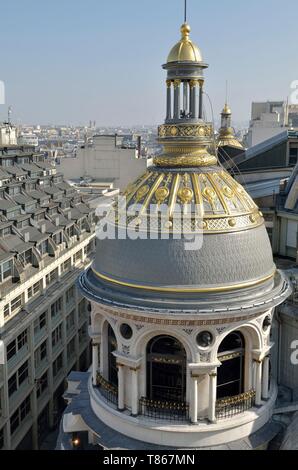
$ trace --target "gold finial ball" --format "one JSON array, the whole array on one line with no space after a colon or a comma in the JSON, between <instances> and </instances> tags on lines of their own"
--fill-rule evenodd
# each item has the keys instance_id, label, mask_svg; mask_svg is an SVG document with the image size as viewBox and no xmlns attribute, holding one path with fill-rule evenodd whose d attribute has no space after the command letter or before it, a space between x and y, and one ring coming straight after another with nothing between
<instances>
[{"instance_id":1,"label":"gold finial ball","mask_svg":"<svg viewBox=\"0 0 298 470\"><path fill-rule=\"evenodd\" d=\"M181 27L182 38L183 37L185 37L189 35L191 30L190 26L186 23L184 23Z\"/></svg>"}]
</instances>

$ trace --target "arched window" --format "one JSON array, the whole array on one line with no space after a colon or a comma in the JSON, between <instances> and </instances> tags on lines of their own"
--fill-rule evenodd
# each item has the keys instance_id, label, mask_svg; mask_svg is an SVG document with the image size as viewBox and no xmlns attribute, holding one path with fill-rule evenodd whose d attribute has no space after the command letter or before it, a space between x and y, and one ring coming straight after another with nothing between
<instances>
[{"instance_id":1,"label":"arched window","mask_svg":"<svg viewBox=\"0 0 298 470\"><path fill-rule=\"evenodd\" d=\"M116 363L116 358L113 354L112 355L113 351L117 350L117 342L115 334L111 326L109 324L108 329L108 355L109 361L108 359L109 369L109 382L113 384L114 386L118 387L118 373Z\"/></svg>"},{"instance_id":2,"label":"arched window","mask_svg":"<svg viewBox=\"0 0 298 470\"><path fill-rule=\"evenodd\" d=\"M148 343L147 350L147 398L153 400L161 401L186 402L186 354L185 350L180 342L174 338L169 336L159 336L154 338Z\"/></svg>"},{"instance_id":3,"label":"arched window","mask_svg":"<svg viewBox=\"0 0 298 470\"><path fill-rule=\"evenodd\" d=\"M225 398L239 395L244 392L244 366L245 344L244 338L241 332L237 331L227 336L220 345L218 352L218 358L222 365L218 368L217 391L217 399Z\"/></svg>"}]
</instances>

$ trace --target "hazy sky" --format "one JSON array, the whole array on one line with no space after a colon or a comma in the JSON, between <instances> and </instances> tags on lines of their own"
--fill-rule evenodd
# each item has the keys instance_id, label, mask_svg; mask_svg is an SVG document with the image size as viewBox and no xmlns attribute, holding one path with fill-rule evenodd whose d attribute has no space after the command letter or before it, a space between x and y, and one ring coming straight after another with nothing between
<instances>
[{"instance_id":1,"label":"hazy sky","mask_svg":"<svg viewBox=\"0 0 298 470\"><path fill-rule=\"evenodd\" d=\"M12 105L14 121L39 124L55 123L86 124L91 119L97 121L98 125L155 124L162 122L165 114L165 73L161 68L170 49L180 39L180 28L183 18L183 0L0 0L1 23L0 32L0 79L6 84L6 103ZM229 81L230 99L235 121L249 120L251 100L284 99L290 94L290 83L298 77L298 0L216 0L210 1L188 0L188 20L192 28L191 38L201 47L205 61L211 66L206 72L206 89L211 97L216 117L223 107L225 96L225 80ZM6 108L0 104L0 120L6 115Z\"/></svg>"}]
</instances>

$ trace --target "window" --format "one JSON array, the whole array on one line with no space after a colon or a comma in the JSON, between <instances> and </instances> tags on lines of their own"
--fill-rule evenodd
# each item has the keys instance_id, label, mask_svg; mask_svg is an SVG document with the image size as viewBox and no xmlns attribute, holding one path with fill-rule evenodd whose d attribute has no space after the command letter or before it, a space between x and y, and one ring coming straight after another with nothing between
<instances>
[{"instance_id":1,"label":"window","mask_svg":"<svg viewBox=\"0 0 298 470\"><path fill-rule=\"evenodd\" d=\"M74 338L68 343L67 348L67 357L68 359L72 357L75 353L75 338Z\"/></svg>"},{"instance_id":2,"label":"window","mask_svg":"<svg viewBox=\"0 0 298 470\"><path fill-rule=\"evenodd\" d=\"M14 434L17 429L21 423L26 417L30 412L31 408L30 403L30 396L28 396L23 402L17 410L12 416L10 420L11 433Z\"/></svg>"},{"instance_id":3,"label":"window","mask_svg":"<svg viewBox=\"0 0 298 470\"><path fill-rule=\"evenodd\" d=\"M90 255L93 250L93 242L89 242L89 244L88 245L84 247L84 254L86 255Z\"/></svg>"},{"instance_id":4,"label":"window","mask_svg":"<svg viewBox=\"0 0 298 470\"><path fill-rule=\"evenodd\" d=\"M10 397L16 392L18 387L17 384L17 373L15 373L8 381L8 391L9 397Z\"/></svg>"},{"instance_id":5,"label":"window","mask_svg":"<svg viewBox=\"0 0 298 470\"><path fill-rule=\"evenodd\" d=\"M18 259L21 263L23 266L27 266L28 264L32 264L32 250L30 249L25 252L18 255Z\"/></svg>"},{"instance_id":6,"label":"window","mask_svg":"<svg viewBox=\"0 0 298 470\"><path fill-rule=\"evenodd\" d=\"M1 237L3 238L7 236L11 235L11 227L7 227L7 228L1 230Z\"/></svg>"},{"instance_id":7,"label":"window","mask_svg":"<svg viewBox=\"0 0 298 470\"><path fill-rule=\"evenodd\" d=\"M44 341L35 352L34 355L35 365L36 369L40 364L47 356L47 341Z\"/></svg>"},{"instance_id":8,"label":"window","mask_svg":"<svg viewBox=\"0 0 298 470\"><path fill-rule=\"evenodd\" d=\"M6 304L4 307L4 318L6 318L10 315L10 311L9 304Z\"/></svg>"},{"instance_id":9,"label":"window","mask_svg":"<svg viewBox=\"0 0 298 470\"><path fill-rule=\"evenodd\" d=\"M84 324L79 330L78 332L79 340L80 343L84 342L87 336L87 331L86 324Z\"/></svg>"},{"instance_id":10,"label":"window","mask_svg":"<svg viewBox=\"0 0 298 470\"><path fill-rule=\"evenodd\" d=\"M45 391L48 387L48 373L46 372L47 373L43 374L41 378L37 380L37 389L36 387L37 398L39 398Z\"/></svg>"},{"instance_id":11,"label":"window","mask_svg":"<svg viewBox=\"0 0 298 470\"><path fill-rule=\"evenodd\" d=\"M75 310L74 310L67 316L66 321L66 328L68 332L73 326L74 328L75 322Z\"/></svg>"},{"instance_id":12,"label":"window","mask_svg":"<svg viewBox=\"0 0 298 470\"><path fill-rule=\"evenodd\" d=\"M53 239L56 244L59 245L62 243L62 232L60 232L58 233L54 235L53 234Z\"/></svg>"},{"instance_id":13,"label":"window","mask_svg":"<svg viewBox=\"0 0 298 470\"><path fill-rule=\"evenodd\" d=\"M170 336L158 336L151 339L147 346L147 398L152 400L174 402L185 402L186 398L186 353L184 347L177 339ZM115 335L109 325L109 346L110 376L113 381L117 381L117 377L115 369L115 363L112 352L115 350Z\"/></svg>"},{"instance_id":14,"label":"window","mask_svg":"<svg viewBox=\"0 0 298 470\"><path fill-rule=\"evenodd\" d=\"M67 228L67 234L70 238L74 236L75 236L75 229L73 224L71 227Z\"/></svg>"},{"instance_id":15,"label":"window","mask_svg":"<svg viewBox=\"0 0 298 470\"><path fill-rule=\"evenodd\" d=\"M45 255L48 253L48 240L44 240L44 241L37 245L37 248L43 257Z\"/></svg>"},{"instance_id":16,"label":"window","mask_svg":"<svg viewBox=\"0 0 298 470\"><path fill-rule=\"evenodd\" d=\"M24 228L29 226L29 219L27 219L23 221L21 225L23 229Z\"/></svg>"},{"instance_id":17,"label":"window","mask_svg":"<svg viewBox=\"0 0 298 470\"><path fill-rule=\"evenodd\" d=\"M14 340L8 344L7 349L7 360L9 360L16 355L18 351L20 351L26 344L27 346L28 339L27 330L25 330L18 336L16 340Z\"/></svg>"},{"instance_id":18,"label":"window","mask_svg":"<svg viewBox=\"0 0 298 470\"><path fill-rule=\"evenodd\" d=\"M34 333L35 335L44 328L46 327L46 316L47 312L42 313L44 314L39 315L41 316L36 320L35 319L34 326Z\"/></svg>"},{"instance_id":19,"label":"window","mask_svg":"<svg viewBox=\"0 0 298 470\"><path fill-rule=\"evenodd\" d=\"M62 337L62 325L60 324L52 333L52 345L53 349L60 341L61 343Z\"/></svg>"},{"instance_id":20,"label":"window","mask_svg":"<svg viewBox=\"0 0 298 470\"><path fill-rule=\"evenodd\" d=\"M85 299L82 299L80 303L79 304L78 311L79 309L79 315L81 315L85 313L86 311L86 306Z\"/></svg>"},{"instance_id":21,"label":"window","mask_svg":"<svg viewBox=\"0 0 298 470\"><path fill-rule=\"evenodd\" d=\"M82 250L78 251L76 254L75 252L74 259L74 263L78 263L77 262L82 260Z\"/></svg>"},{"instance_id":22,"label":"window","mask_svg":"<svg viewBox=\"0 0 298 470\"><path fill-rule=\"evenodd\" d=\"M52 271L48 274L46 276L46 284L47 286L54 282L54 281L58 279L58 270L56 267L56 269Z\"/></svg>"},{"instance_id":23,"label":"window","mask_svg":"<svg viewBox=\"0 0 298 470\"><path fill-rule=\"evenodd\" d=\"M27 330L24 330L17 338L17 342L18 350L22 349L26 344L27 344L28 340Z\"/></svg>"},{"instance_id":24,"label":"window","mask_svg":"<svg viewBox=\"0 0 298 470\"><path fill-rule=\"evenodd\" d=\"M55 303L51 305L51 317L52 319L56 317L62 310L62 298L61 296Z\"/></svg>"},{"instance_id":25,"label":"window","mask_svg":"<svg viewBox=\"0 0 298 470\"><path fill-rule=\"evenodd\" d=\"M62 352L53 363L53 376L56 377L59 372L62 368L63 366L63 357Z\"/></svg>"},{"instance_id":26,"label":"window","mask_svg":"<svg viewBox=\"0 0 298 470\"><path fill-rule=\"evenodd\" d=\"M29 376L29 364L27 360L18 370L8 381L8 392L10 397L16 392L21 385Z\"/></svg>"},{"instance_id":27,"label":"window","mask_svg":"<svg viewBox=\"0 0 298 470\"><path fill-rule=\"evenodd\" d=\"M0 265L0 282L2 282L4 281L12 276L12 269L13 265L12 260L10 260Z\"/></svg>"},{"instance_id":28,"label":"window","mask_svg":"<svg viewBox=\"0 0 298 470\"><path fill-rule=\"evenodd\" d=\"M16 340L13 340L12 342L8 344L7 349L7 360L9 360L15 355L17 351L16 344Z\"/></svg>"},{"instance_id":29,"label":"window","mask_svg":"<svg viewBox=\"0 0 298 470\"><path fill-rule=\"evenodd\" d=\"M17 187L13 187L9 188L9 190L8 191L11 196L15 195L20 194L20 188L18 185Z\"/></svg>"},{"instance_id":30,"label":"window","mask_svg":"<svg viewBox=\"0 0 298 470\"><path fill-rule=\"evenodd\" d=\"M19 216L20 214L20 210L16 210L12 211L7 211L6 215L8 220L12 220Z\"/></svg>"},{"instance_id":31,"label":"window","mask_svg":"<svg viewBox=\"0 0 298 470\"><path fill-rule=\"evenodd\" d=\"M45 220L45 216L44 213L39 213L41 214L35 215L34 219L38 221Z\"/></svg>"},{"instance_id":32,"label":"window","mask_svg":"<svg viewBox=\"0 0 298 470\"><path fill-rule=\"evenodd\" d=\"M61 269L62 267L62 272L69 272L71 268L71 258L68 259L62 264Z\"/></svg>"},{"instance_id":33,"label":"window","mask_svg":"<svg viewBox=\"0 0 298 470\"><path fill-rule=\"evenodd\" d=\"M71 303L74 299L75 294L75 290L74 286L71 286L66 292L66 302L67 304Z\"/></svg>"},{"instance_id":34,"label":"window","mask_svg":"<svg viewBox=\"0 0 298 470\"><path fill-rule=\"evenodd\" d=\"M18 373L18 378L19 386L28 378L29 374L28 361L27 361L19 368Z\"/></svg>"},{"instance_id":35,"label":"window","mask_svg":"<svg viewBox=\"0 0 298 470\"><path fill-rule=\"evenodd\" d=\"M11 313L17 312L16 311L21 309L22 305L22 296L20 295L11 301Z\"/></svg>"},{"instance_id":36,"label":"window","mask_svg":"<svg viewBox=\"0 0 298 470\"><path fill-rule=\"evenodd\" d=\"M35 296L40 292L40 282L38 282L36 283L28 289L28 299L30 299Z\"/></svg>"},{"instance_id":37,"label":"window","mask_svg":"<svg viewBox=\"0 0 298 470\"><path fill-rule=\"evenodd\" d=\"M295 166L297 162L298 150L298 148L291 148L290 151L289 165L291 166Z\"/></svg>"}]
</instances>

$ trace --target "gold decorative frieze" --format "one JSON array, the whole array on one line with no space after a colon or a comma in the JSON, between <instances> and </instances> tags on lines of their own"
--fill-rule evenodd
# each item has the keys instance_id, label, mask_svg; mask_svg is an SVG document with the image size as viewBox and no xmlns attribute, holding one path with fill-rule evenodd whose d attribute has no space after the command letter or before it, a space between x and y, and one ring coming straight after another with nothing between
<instances>
[{"instance_id":1,"label":"gold decorative frieze","mask_svg":"<svg viewBox=\"0 0 298 470\"><path fill-rule=\"evenodd\" d=\"M154 170L148 171L133 184L128 187L124 193L126 199L123 204L115 205L108 217L109 222L122 228L130 224L138 226L140 231L150 230L156 232L171 231L175 233L182 228L184 233L193 233L197 230L206 233L221 233L242 231L254 228L264 224L264 217L254 202L241 185L236 182L231 176L219 167L215 167L213 171L203 172L192 170L173 172L169 170L159 171ZM182 210L187 205L187 218ZM163 211L158 215L159 208L163 204Z\"/></svg>"},{"instance_id":2,"label":"gold decorative frieze","mask_svg":"<svg viewBox=\"0 0 298 470\"><path fill-rule=\"evenodd\" d=\"M169 137L206 137L211 138L213 135L213 129L211 125L207 124L191 124L183 125L165 124L158 127L158 134L160 138Z\"/></svg>"}]
</instances>

